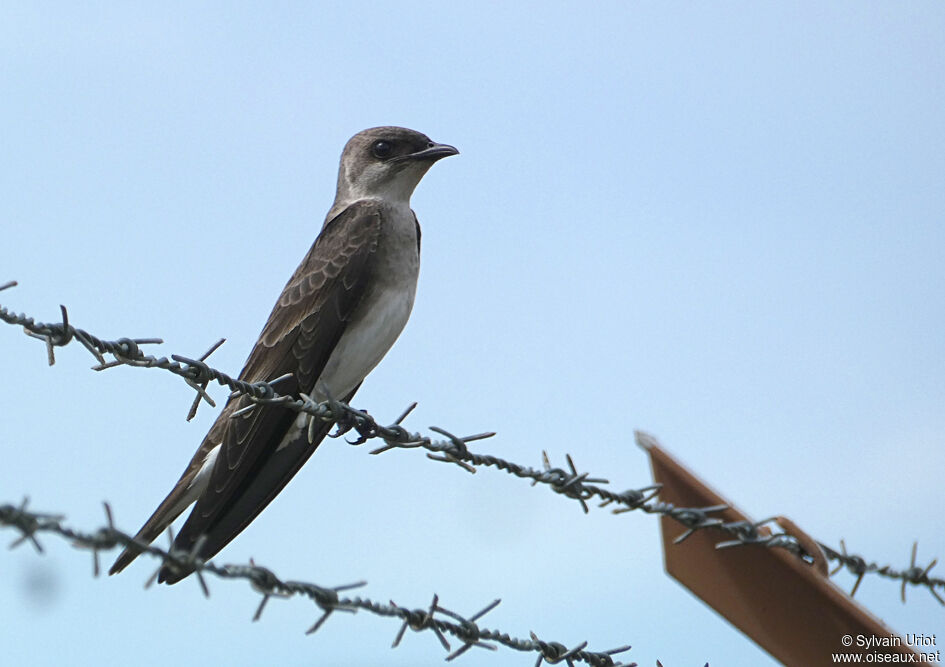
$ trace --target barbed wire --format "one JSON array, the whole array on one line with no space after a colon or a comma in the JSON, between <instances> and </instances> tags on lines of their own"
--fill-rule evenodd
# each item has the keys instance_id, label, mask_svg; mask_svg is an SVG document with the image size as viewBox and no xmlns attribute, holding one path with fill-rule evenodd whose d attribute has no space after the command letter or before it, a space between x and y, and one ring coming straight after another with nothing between
<instances>
[{"instance_id":1,"label":"barbed wire","mask_svg":"<svg viewBox=\"0 0 945 667\"><path fill-rule=\"evenodd\" d=\"M142 351L140 345L163 343L160 338L121 338L112 341L104 340L70 324L66 307L61 305L62 323L46 324L0 306L0 319L10 324L22 326L28 335L45 341L49 365L55 364L54 349L78 340L99 362L92 369L98 371L121 365L163 369L184 379L197 393L186 419L192 419L201 401L216 405L205 389L213 381L229 388L233 395L246 395L253 404L237 412L233 416L262 405L278 405L310 415L309 428L313 430L319 421L336 422L335 438L354 430L358 436L348 444L360 445L376 438L385 443L370 453L377 455L395 449L425 449L430 460L454 464L471 473L479 467L494 467L507 473L548 487L555 492L578 502L586 514L589 510L588 502L597 499L600 507L615 505L614 514L636 511L669 517L685 528L675 541L679 544L701 529L717 531L731 539L716 544L717 549L752 545L784 549L808 562L814 560L797 538L784 532L771 531L765 528L775 520L726 522L712 514L729 508L724 505L697 508L676 506L658 499L660 484L616 492L601 486L610 482L578 471L571 456L566 454L567 469L552 466L544 451L542 470L511 462L496 456L471 452L468 443L494 436L492 432L459 437L442 428L431 426L431 430L444 437L436 439L409 431L401 425L417 404L412 404L389 426L380 425L370 414L330 397L325 402L316 402L304 394L299 399L279 394L275 387L288 376L252 383L238 379L208 365L205 360L225 341L220 340L198 359L176 355L156 357ZM916 564L917 542L913 546L910 567L899 569L847 553L842 539L840 551L817 541L827 559L838 563L831 575L844 568L857 577L850 594L854 596L864 576L870 574L900 581L903 602L907 585L924 587L942 605L945 601L936 589L945 590L945 579L929 575L938 562L934 559L924 566ZM17 285L12 281L0 286L1 290ZM638 441L649 437L637 431ZM112 360L106 361L103 354L111 354Z\"/></svg>"},{"instance_id":2,"label":"barbed wire","mask_svg":"<svg viewBox=\"0 0 945 667\"><path fill-rule=\"evenodd\" d=\"M447 653L446 660L451 661L474 647L495 651L498 644L519 651L539 654L535 665L565 663L571 667L578 661L597 667L633 667L638 664L616 662L613 656L629 650L629 645L603 651L588 651L586 640L570 648L559 642L543 640L532 632L529 639L516 638L503 631L479 627L478 621L501 603L498 598L474 614L464 616L442 606L436 594L426 609L413 609L390 602L386 604L364 597L348 597L340 594L367 585L364 581L333 587L326 587L307 582L283 580L270 570L256 564L218 566L195 557L199 547L192 553L145 544L115 527L110 506L104 503L107 524L91 532L83 532L63 524L63 515L34 512L28 509L26 499L20 505L0 504L0 524L18 531L21 535L10 546L16 547L28 540L40 554L44 550L36 535L43 533L52 534L70 541L73 547L92 550L94 577L101 573L99 552L132 546L160 560L162 565L185 571L193 570L205 597L211 595L204 575L209 574L221 579L244 579L262 597L251 620L258 621L271 598L307 597L321 610L321 615L305 633L312 634L336 611L355 612L361 610L380 616L396 618L403 621L392 644L393 649L401 643L407 629L433 632ZM445 635L456 637L461 645L454 649ZM157 577L160 567L145 584L148 588Z\"/></svg>"}]
</instances>

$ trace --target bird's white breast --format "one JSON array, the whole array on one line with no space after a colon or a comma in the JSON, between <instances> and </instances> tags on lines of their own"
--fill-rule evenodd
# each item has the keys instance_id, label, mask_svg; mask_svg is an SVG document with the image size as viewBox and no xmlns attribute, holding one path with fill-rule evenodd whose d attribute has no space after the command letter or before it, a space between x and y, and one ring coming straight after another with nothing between
<instances>
[{"instance_id":1,"label":"bird's white breast","mask_svg":"<svg viewBox=\"0 0 945 667\"><path fill-rule=\"evenodd\" d=\"M405 326L413 305L415 289L405 290L386 289L375 293L374 303L365 309L363 316L348 326L331 355L315 387L315 398L320 401L327 399L326 390L335 398L342 398L352 391L377 365L391 347Z\"/></svg>"},{"instance_id":2,"label":"bird's white breast","mask_svg":"<svg viewBox=\"0 0 945 667\"><path fill-rule=\"evenodd\" d=\"M419 259L415 219L409 207L390 207L385 218L385 229L377 250L375 283L367 292L332 353L316 385L314 393L317 400L327 399L325 388L336 399L344 398L373 370L391 347L405 326L413 306L419 270Z\"/></svg>"}]
</instances>

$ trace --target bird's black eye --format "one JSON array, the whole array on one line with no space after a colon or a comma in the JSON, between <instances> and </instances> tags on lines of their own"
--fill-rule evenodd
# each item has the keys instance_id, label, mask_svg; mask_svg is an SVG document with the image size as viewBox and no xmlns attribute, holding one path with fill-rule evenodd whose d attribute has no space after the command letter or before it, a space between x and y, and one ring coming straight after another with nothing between
<instances>
[{"instance_id":1,"label":"bird's black eye","mask_svg":"<svg viewBox=\"0 0 945 667\"><path fill-rule=\"evenodd\" d=\"M380 159L384 159L388 158L392 155L393 149L392 145L389 142L381 140L374 143L372 148L372 152L375 157Z\"/></svg>"}]
</instances>

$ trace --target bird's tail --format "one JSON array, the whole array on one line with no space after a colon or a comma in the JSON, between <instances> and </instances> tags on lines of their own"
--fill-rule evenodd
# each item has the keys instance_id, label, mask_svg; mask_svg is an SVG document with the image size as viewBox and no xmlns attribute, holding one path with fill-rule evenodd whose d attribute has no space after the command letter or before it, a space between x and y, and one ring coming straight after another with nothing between
<instances>
[{"instance_id":1,"label":"bird's tail","mask_svg":"<svg viewBox=\"0 0 945 667\"><path fill-rule=\"evenodd\" d=\"M190 497L185 493L181 493L180 482L176 488L168 495L134 537L137 544L126 546L110 569L108 574L113 575L121 571L143 552L145 547L156 539L195 499Z\"/></svg>"},{"instance_id":2,"label":"bird's tail","mask_svg":"<svg viewBox=\"0 0 945 667\"><path fill-rule=\"evenodd\" d=\"M303 430L295 441L291 442L280 452L281 456L266 456L247 478L246 482L233 493L234 498L230 506L208 526L202 523L195 530L193 521L196 510L182 526L173 543L173 549L191 554L204 561L210 559L247 527L290 481L328 434L334 422L323 422L316 427L310 442L308 430ZM194 567L165 563L158 576L158 583L175 584L193 572Z\"/></svg>"}]
</instances>

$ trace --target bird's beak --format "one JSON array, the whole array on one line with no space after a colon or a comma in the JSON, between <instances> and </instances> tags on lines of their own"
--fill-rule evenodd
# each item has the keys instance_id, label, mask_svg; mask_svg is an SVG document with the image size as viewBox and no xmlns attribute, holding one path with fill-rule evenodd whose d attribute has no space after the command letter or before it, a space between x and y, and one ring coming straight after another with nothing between
<instances>
[{"instance_id":1,"label":"bird's beak","mask_svg":"<svg viewBox=\"0 0 945 667\"><path fill-rule=\"evenodd\" d=\"M433 162L446 157L459 154L459 150L450 145L435 143L425 149L420 151L395 158L399 161L428 161Z\"/></svg>"}]
</instances>

